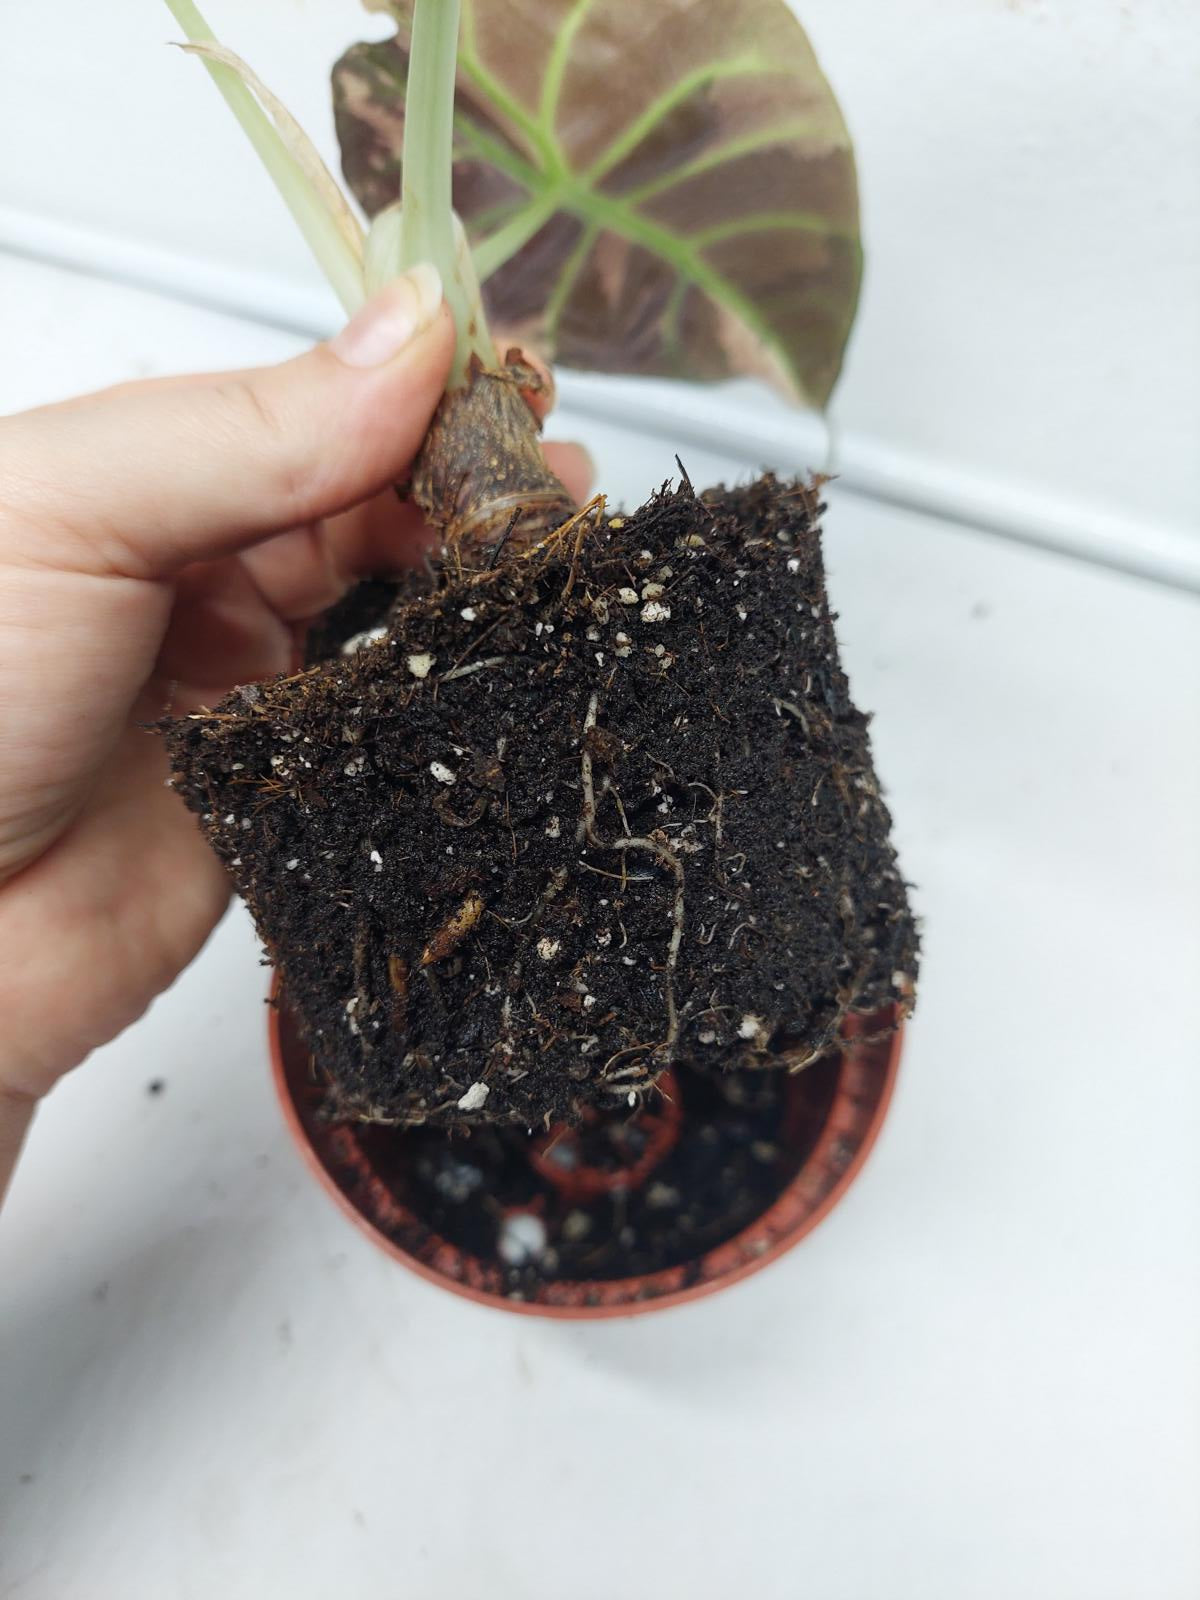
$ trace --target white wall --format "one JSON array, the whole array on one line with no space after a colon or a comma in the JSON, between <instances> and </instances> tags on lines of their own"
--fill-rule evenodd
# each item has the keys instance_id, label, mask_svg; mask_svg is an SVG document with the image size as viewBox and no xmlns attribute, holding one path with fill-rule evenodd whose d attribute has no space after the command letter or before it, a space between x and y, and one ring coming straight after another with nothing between
<instances>
[{"instance_id":1,"label":"white wall","mask_svg":"<svg viewBox=\"0 0 1200 1600\"><path fill-rule=\"evenodd\" d=\"M1150 548L1194 538L1200 486L1200 29L1193 0L795 0L843 103L858 145L869 256L862 311L836 408L847 472L883 473L900 498L973 501L983 522L1002 503L1009 523L1075 521L1077 541L1116 519L1119 539ZM316 286L315 271L199 67L162 47L178 30L156 0L5 0L0 33L0 202L3 242L18 238L32 212L265 276L267 297ZM346 41L388 29L349 0L208 0L213 25L255 63L332 153L326 70ZM774 414L774 431L788 437L792 424Z\"/></svg>"},{"instance_id":2,"label":"white wall","mask_svg":"<svg viewBox=\"0 0 1200 1600\"><path fill-rule=\"evenodd\" d=\"M1194 525L1200 504L1200 8L1191 0L797 0L848 116L859 154L868 260L866 292L838 410L847 427L974 469L1166 522Z\"/></svg>"}]
</instances>

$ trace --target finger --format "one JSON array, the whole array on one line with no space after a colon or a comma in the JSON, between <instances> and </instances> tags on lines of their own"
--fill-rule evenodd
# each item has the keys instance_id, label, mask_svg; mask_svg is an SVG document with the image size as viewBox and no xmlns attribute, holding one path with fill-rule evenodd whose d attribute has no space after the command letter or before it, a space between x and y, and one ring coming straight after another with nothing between
<instances>
[{"instance_id":1,"label":"finger","mask_svg":"<svg viewBox=\"0 0 1200 1600\"><path fill-rule=\"evenodd\" d=\"M369 575L390 575L416 566L435 538L415 504L403 502L390 490L362 506L324 523L275 536L243 554L239 563L252 575L256 585L282 618L292 621L306 620L332 607L359 578Z\"/></svg>"},{"instance_id":2,"label":"finger","mask_svg":"<svg viewBox=\"0 0 1200 1600\"><path fill-rule=\"evenodd\" d=\"M538 381L536 385L521 389L522 395L539 423L543 423L554 408L557 400L556 384L551 368L537 355L524 347L519 346L509 352L510 357L515 353L519 360L534 371Z\"/></svg>"},{"instance_id":3,"label":"finger","mask_svg":"<svg viewBox=\"0 0 1200 1600\"><path fill-rule=\"evenodd\" d=\"M321 524L274 535L244 552L241 559L262 595L279 617L292 621L311 618L335 604L359 577L404 571L418 564L435 540L416 507L389 489ZM281 649L277 629L259 646L247 638L248 623L261 609L247 596L244 585L184 571L162 665L175 677L191 669L200 640L223 640L220 652L231 683L268 674ZM586 498L594 477L593 463L581 444L547 443L546 459L577 503ZM194 394L204 388L237 380L237 372L162 376L119 385L105 392L114 398L170 392ZM551 370L524 349L520 357L539 371L545 387L525 397L541 420L554 402ZM63 408L93 405L97 393L62 402Z\"/></svg>"},{"instance_id":4,"label":"finger","mask_svg":"<svg viewBox=\"0 0 1200 1600\"><path fill-rule=\"evenodd\" d=\"M548 442L543 447L547 463L576 503L581 504L589 497L595 480L595 464L585 447L576 442Z\"/></svg>"},{"instance_id":5,"label":"finger","mask_svg":"<svg viewBox=\"0 0 1200 1600\"><path fill-rule=\"evenodd\" d=\"M75 395L56 403L55 409L77 408L89 405L101 396L124 397L136 391L144 395L172 391L194 390L236 380L243 374L237 369L222 369L209 372L171 373L123 381L113 385ZM533 370L537 378L537 385L521 391L538 421L544 422L557 403L557 384L552 368L538 355L526 347L512 344L504 346L514 358Z\"/></svg>"},{"instance_id":6,"label":"finger","mask_svg":"<svg viewBox=\"0 0 1200 1600\"><path fill-rule=\"evenodd\" d=\"M324 530L335 567L351 581L370 576L388 576L402 573L419 565L437 548L437 536L415 504L387 491L358 509L358 514L350 513L328 520Z\"/></svg>"},{"instance_id":7,"label":"finger","mask_svg":"<svg viewBox=\"0 0 1200 1600\"><path fill-rule=\"evenodd\" d=\"M294 653L292 630L277 608L264 595L253 577L239 560L215 564L204 564L185 570L176 582L174 606L156 666L160 675L168 679L203 682L207 688L219 682L222 689L291 670Z\"/></svg>"},{"instance_id":8,"label":"finger","mask_svg":"<svg viewBox=\"0 0 1200 1600\"><path fill-rule=\"evenodd\" d=\"M377 492L403 472L419 446L444 387L454 331L434 268L422 266L396 280L365 306L334 340L278 367L250 371L197 390L163 388L98 397L92 406L46 409L7 420L0 428L0 479L7 488L0 551L6 558L103 575L161 579L196 561L224 557L280 530L310 523Z\"/></svg>"},{"instance_id":9,"label":"finger","mask_svg":"<svg viewBox=\"0 0 1200 1600\"><path fill-rule=\"evenodd\" d=\"M234 380L241 376L241 369L216 369L209 371L159 374L154 376L123 380L97 389L82 391L41 409L43 413L52 409L61 412L89 407L102 398L125 398L136 393L144 396L171 391L198 390Z\"/></svg>"}]
</instances>

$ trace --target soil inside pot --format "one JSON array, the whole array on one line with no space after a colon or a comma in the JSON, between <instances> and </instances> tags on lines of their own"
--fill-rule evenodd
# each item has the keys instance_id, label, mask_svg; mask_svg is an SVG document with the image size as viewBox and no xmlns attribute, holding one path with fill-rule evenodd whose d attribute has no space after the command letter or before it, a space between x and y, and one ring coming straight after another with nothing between
<instances>
[{"instance_id":1,"label":"soil inside pot","mask_svg":"<svg viewBox=\"0 0 1200 1600\"><path fill-rule=\"evenodd\" d=\"M832 1055L796 1077L778 1070L717 1075L681 1069L672 1076L679 1118L676 1139L634 1188L621 1183L621 1172L636 1163L644 1145L649 1107L637 1116L597 1118L572 1140L565 1184L545 1176L545 1164L531 1161L531 1138L518 1129L500 1126L463 1130L367 1126L351 1129L353 1161L331 1162L338 1179L396 1244L418 1258L427 1251L431 1234L498 1272L497 1293L534 1301L551 1281L599 1282L643 1276L681 1265L690 1269L678 1289L700 1275L704 1254L736 1236L762 1216L801 1170L823 1128L837 1085L840 1061ZM327 1157L339 1147L321 1135L328 1117L321 1088L311 1082L298 1092L299 1114ZM602 1192L574 1192L571 1180L576 1159L606 1173L613 1185ZM381 1183L397 1205L373 1208L362 1185L365 1168L373 1196ZM555 1129L549 1153L563 1149L564 1130Z\"/></svg>"},{"instance_id":2,"label":"soil inside pot","mask_svg":"<svg viewBox=\"0 0 1200 1600\"><path fill-rule=\"evenodd\" d=\"M504 1262L506 1289L532 1296L539 1281L557 1277L580 1281L638 1276L692 1262L750 1225L776 1199L811 1150L832 1097L837 1064L822 1063L803 1078L799 1105L789 1099L786 1074L766 1072L742 1105L732 1104L713 1078L685 1069L677 1076L686 1119L680 1140L639 1187L572 1199L532 1171L525 1135L506 1127L478 1130L467 1140L420 1129L405 1136L400 1148L375 1129L367 1136L372 1158L381 1172L411 1162L410 1203L438 1234L472 1254ZM636 1140L637 1118L627 1125ZM535 1218L532 1229L521 1219Z\"/></svg>"},{"instance_id":3,"label":"soil inside pot","mask_svg":"<svg viewBox=\"0 0 1200 1600\"><path fill-rule=\"evenodd\" d=\"M408 1123L513 1124L523 1132L577 1119L587 1108L623 1115L648 1100L663 1069L723 1075L801 1066L829 1048L846 1013L907 1003L916 966L916 938L865 731L839 663L821 556L816 489L766 478L741 490L665 491L636 513L569 529L533 552L492 551L476 568L416 579L390 614L386 637L290 678L245 689L169 731L176 784L230 870L299 1009L301 1027L342 1116ZM375 620L365 596L357 616L340 616L341 628Z\"/></svg>"}]
</instances>

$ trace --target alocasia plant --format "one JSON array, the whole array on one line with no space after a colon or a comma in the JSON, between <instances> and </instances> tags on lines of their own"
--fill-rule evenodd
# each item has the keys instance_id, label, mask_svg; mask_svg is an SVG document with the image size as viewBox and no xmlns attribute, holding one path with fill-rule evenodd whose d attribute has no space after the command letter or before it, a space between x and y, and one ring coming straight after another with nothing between
<instances>
[{"instance_id":1,"label":"alocasia plant","mask_svg":"<svg viewBox=\"0 0 1200 1600\"><path fill-rule=\"evenodd\" d=\"M751 372L769 377L799 399L823 406L836 380L856 306L861 265L854 161L846 126L804 32L782 0L463 0L454 135L454 200L466 225L492 324L564 364L589 369L709 380ZM333 70L335 113L346 178L370 217L398 199L413 0L367 0L368 8L392 13L399 27L394 39L352 47Z\"/></svg>"},{"instance_id":2,"label":"alocasia plant","mask_svg":"<svg viewBox=\"0 0 1200 1600\"><path fill-rule=\"evenodd\" d=\"M433 579L400 584L380 641L230 697L170 731L175 780L252 909L337 1115L404 1124L494 1122L522 1131L597 1109L636 1109L666 1072L796 1071L832 1047L850 1012L878 1014L887 1028L910 1003L917 941L865 732L839 664L820 551L818 485L797 483L665 492L629 515L607 516L602 495L578 511L546 467L525 393L533 375L518 353L494 350L475 272L484 279L491 324L592 368L710 378L760 371L820 405L836 379L860 273L853 165L841 117L798 25L780 0L460 0L432 0L396 7L397 39L353 48L334 72L346 171L374 220L362 237L303 135L239 60L215 44L191 0L168 0L230 100L348 306L396 271L426 260L439 269L458 330L458 355L410 486L448 555ZM478 246L472 256L451 208L452 191Z\"/></svg>"}]
</instances>

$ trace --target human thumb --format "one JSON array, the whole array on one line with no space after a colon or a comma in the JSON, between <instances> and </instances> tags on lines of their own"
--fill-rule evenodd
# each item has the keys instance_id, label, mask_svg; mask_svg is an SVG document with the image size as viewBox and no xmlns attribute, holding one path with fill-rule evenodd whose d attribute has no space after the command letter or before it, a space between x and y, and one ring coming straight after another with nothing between
<instances>
[{"instance_id":1,"label":"human thumb","mask_svg":"<svg viewBox=\"0 0 1200 1600\"><path fill-rule=\"evenodd\" d=\"M6 483L0 559L121 577L167 578L191 563L222 558L282 530L329 516L373 495L403 474L419 446L445 385L453 347L453 327L436 269L422 264L394 281L365 305L335 338L282 365L165 386L141 383L0 422L0 479Z\"/></svg>"}]
</instances>

